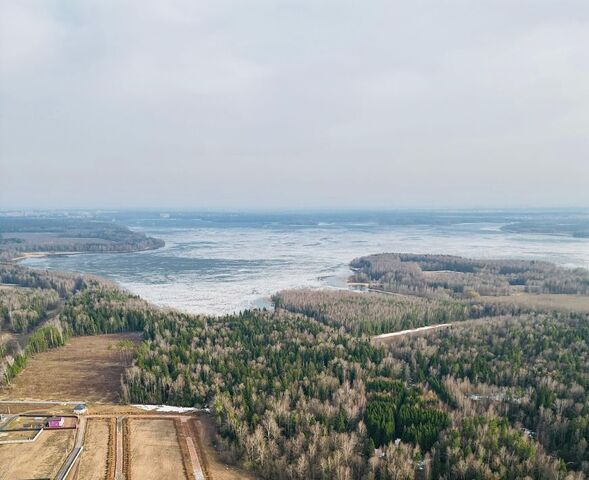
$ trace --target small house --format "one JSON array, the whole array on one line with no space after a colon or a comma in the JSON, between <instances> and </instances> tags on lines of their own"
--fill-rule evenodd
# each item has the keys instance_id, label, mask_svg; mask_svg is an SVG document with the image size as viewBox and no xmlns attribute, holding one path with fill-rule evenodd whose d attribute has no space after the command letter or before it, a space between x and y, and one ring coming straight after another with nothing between
<instances>
[{"instance_id":1,"label":"small house","mask_svg":"<svg viewBox=\"0 0 589 480\"><path fill-rule=\"evenodd\" d=\"M87 409L86 405L84 404L79 404L75 406L73 410L75 415L76 413L77 415L86 413Z\"/></svg>"},{"instance_id":2,"label":"small house","mask_svg":"<svg viewBox=\"0 0 589 480\"><path fill-rule=\"evenodd\" d=\"M59 417L55 416L57 417L52 417L48 419L47 423L47 427L50 428L62 428L64 425L64 419L63 417Z\"/></svg>"}]
</instances>

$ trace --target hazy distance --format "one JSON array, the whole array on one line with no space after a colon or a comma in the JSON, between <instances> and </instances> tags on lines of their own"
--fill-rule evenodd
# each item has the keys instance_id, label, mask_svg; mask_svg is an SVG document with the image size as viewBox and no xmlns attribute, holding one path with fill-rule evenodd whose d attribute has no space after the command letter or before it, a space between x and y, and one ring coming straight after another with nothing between
<instances>
[{"instance_id":1,"label":"hazy distance","mask_svg":"<svg viewBox=\"0 0 589 480\"><path fill-rule=\"evenodd\" d=\"M368 2L304 0L300 1L83 1L0 0L0 208L47 207L271 208L589 206L589 3L585 1L374 1Z\"/></svg>"}]
</instances>

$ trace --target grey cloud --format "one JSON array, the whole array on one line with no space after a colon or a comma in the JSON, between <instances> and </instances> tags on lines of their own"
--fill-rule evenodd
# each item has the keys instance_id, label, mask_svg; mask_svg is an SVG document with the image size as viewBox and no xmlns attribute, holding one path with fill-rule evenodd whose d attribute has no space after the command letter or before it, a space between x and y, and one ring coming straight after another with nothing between
<instances>
[{"instance_id":1,"label":"grey cloud","mask_svg":"<svg viewBox=\"0 0 589 480\"><path fill-rule=\"evenodd\" d=\"M0 206L172 206L218 208L469 206L589 205L589 134L589 4L584 1L367 1L139 1L89 0L78 2L27 0L16 2L0 0Z\"/></svg>"}]
</instances>

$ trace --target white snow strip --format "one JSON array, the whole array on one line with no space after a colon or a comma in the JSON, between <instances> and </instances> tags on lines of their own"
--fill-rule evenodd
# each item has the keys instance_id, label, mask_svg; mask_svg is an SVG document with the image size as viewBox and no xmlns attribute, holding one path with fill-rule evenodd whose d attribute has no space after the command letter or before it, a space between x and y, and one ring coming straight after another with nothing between
<instances>
[{"instance_id":1,"label":"white snow strip","mask_svg":"<svg viewBox=\"0 0 589 480\"><path fill-rule=\"evenodd\" d=\"M444 324L440 324L421 327L414 329L405 330L396 332L383 334L372 337L375 339L384 339L399 336L415 333L421 332L438 328L447 327L451 325L449 322Z\"/></svg>"},{"instance_id":2,"label":"white snow strip","mask_svg":"<svg viewBox=\"0 0 589 480\"><path fill-rule=\"evenodd\" d=\"M195 412L199 411L210 412L209 408L200 409L192 407L184 407L165 405L150 405L138 404L134 404L131 406L147 411L152 411L168 413L184 413Z\"/></svg>"}]
</instances>

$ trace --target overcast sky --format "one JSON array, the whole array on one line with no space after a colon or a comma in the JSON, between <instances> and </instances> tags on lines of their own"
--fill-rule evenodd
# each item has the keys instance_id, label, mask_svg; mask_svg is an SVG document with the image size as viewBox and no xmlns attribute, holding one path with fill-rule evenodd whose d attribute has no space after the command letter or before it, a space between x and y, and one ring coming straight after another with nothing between
<instances>
[{"instance_id":1,"label":"overcast sky","mask_svg":"<svg viewBox=\"0 0 589 480\"><path fill-rule=\"evenodd\" d=\"M221 208L589 206L589 2L560 0L367 1L85 0L76 1L0 0L0 207L168 207Z\"/></svg>"}]
</instances>

